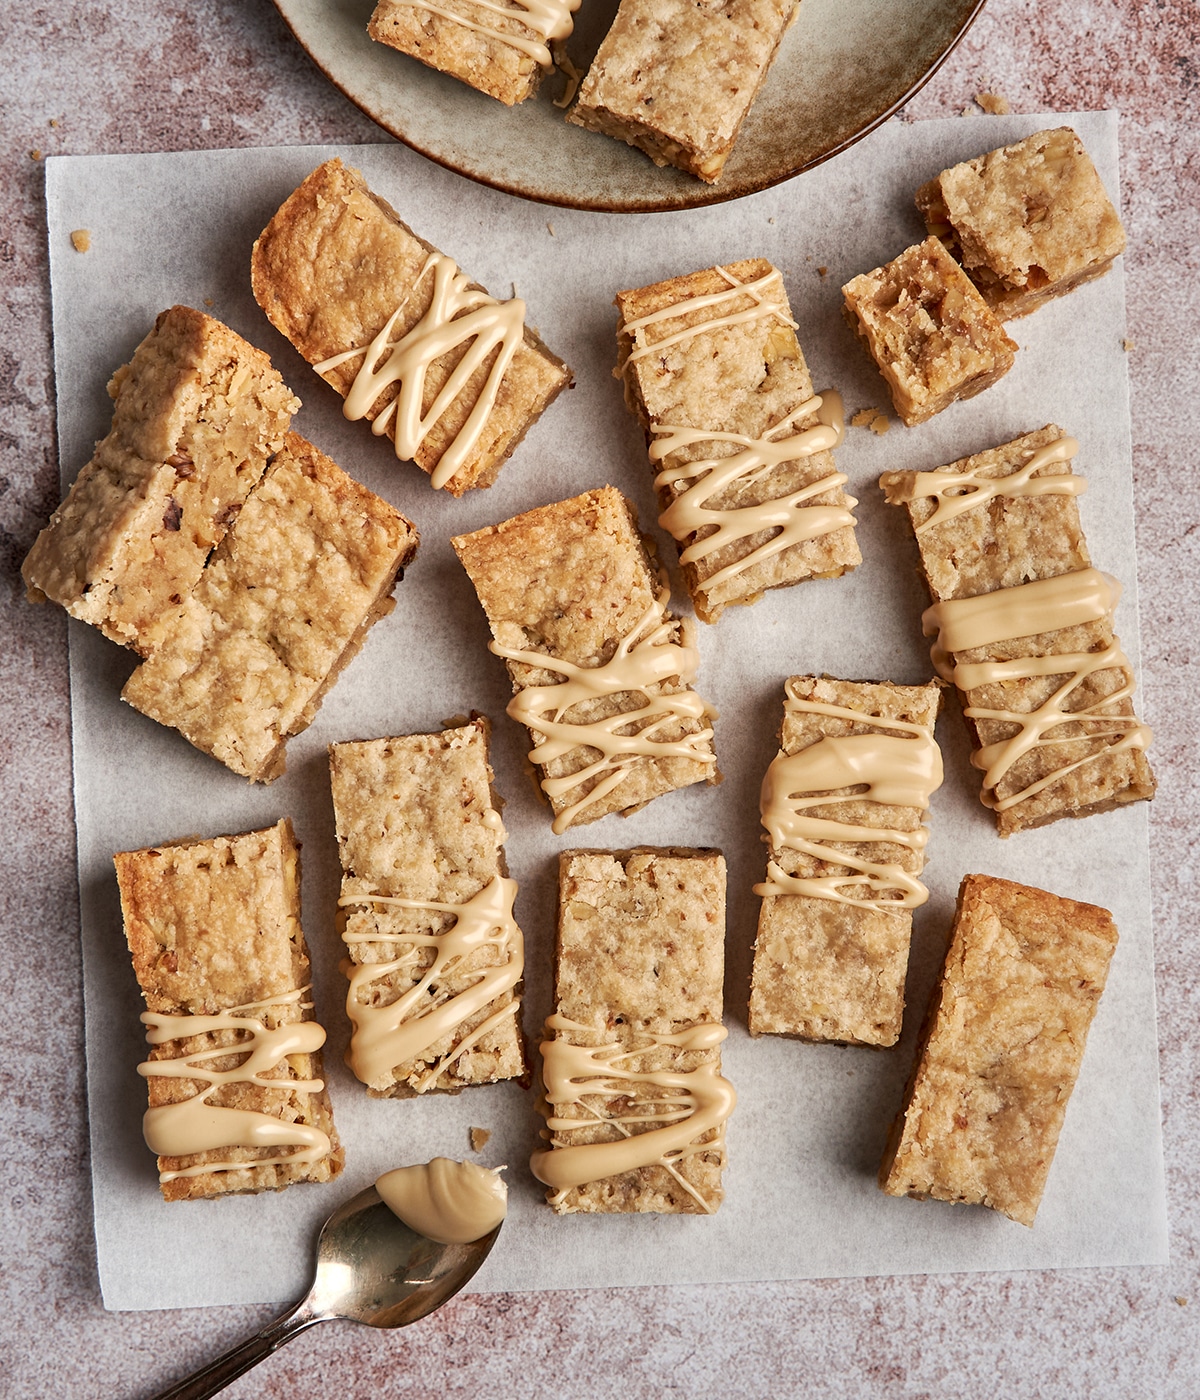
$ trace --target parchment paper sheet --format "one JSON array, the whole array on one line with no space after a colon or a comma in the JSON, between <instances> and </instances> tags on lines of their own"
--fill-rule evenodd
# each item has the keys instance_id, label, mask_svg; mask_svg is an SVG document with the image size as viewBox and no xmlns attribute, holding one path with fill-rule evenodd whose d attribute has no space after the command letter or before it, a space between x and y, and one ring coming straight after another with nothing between
<instances>
[{"instance_id":1,"label":"parchment paper sheet","mask_svg":"<svg viewBox=\"0 0 1200 1400\"><path fill-rule=\"evenodd\" d=\"M100 1277L107 1307L150 1308L292 1299L304 1290L315 1227L337 1204L387 1168L436 1156L470 1157L469 1127L493 1131L481 1162L509 1164L510 1222L473 1287L494 1290L1166 1262L1166 1234L1158 1098L1145 806L999 840L978 796L961 719L952 702L939 727L947 780L932 804L928 904L917 912L904 1040L887 1052L748 1039L744 1012L763 858L756 799L780 721L783 678L801 671L919 683L931 673L918 619L926 603L903 513L885 506L875 480L885 468L931 468L1055 420L1082 442L1076 467L1091 483L1081 505L1094 562L1124 580L1118 632L1136 661L1137 614L1122 270L1009 327L1022 347L1014 369L998 386L917 429L851 430L837 457L855 495L864 565L850 577L778 591L700 631L700 690L721 709L716 743L726 782L663 797L629 820L612 817L556 838L523 770L526 735L503 715L509 689L469 583L449 548L448 537L609 481L626 491L651 529L656 517L643 441L612 377L616 290L755 254L781 265L815 384L840 388L849 411L888 404L883 384L841 319L839 286L922 237L911 193L939 168L1063 121L1062 117L981 118L889 125L825 166L755 198L686 214L614 216L550 209L469 184L398 145L56 158L47 167L61 462L69 483L110 421L105 384L164 308L179 301L208 309L268 352L305 405L293 426L417 522L423 541L392 615L376 628L308 731L289 745L289 773L270 787L252 787L118 701L135 659L81 624L70 623L74 755L86 989L89 1104ZM525 1028L534 1033L550 1008L557 851L573 846L715 845L729 861L725 1069L741 1096L728 1130L727 1200L715 1218L552 1217L525 1165L539 1128L530 1093L511 1083L417 1101L370 1101L341 1063L347 1032L333 921L338 875L326 757L329 742L428 730L475 708L495 719L494 755L528 950ZM193 834L230 833L268 824L288 813L304 844L304 924L313 956L317 1013L330 1032L326 1063L348 1168L336 1184L256 1197L164 1206L142 1138L141 1005L122 935L111 853ZM455 502L340 411L340 403L272 329L249 295L250 244L297 182L333 153L358 166L408 223L500 296L516 285L547 342L573 366L578 384L547 412L492 487ZM898 1105L961 876L978 870L1111 907L1122 935L1036 1226L1032 1231L985 1210L887 1198L874 1183L886 1131ZM1115 113L1071 118L1114 195L1118 184ZM68 234L89 229L91 251L76 253ZM675 607L688 607L675 572Z\"/></svg>"}]
</instances>

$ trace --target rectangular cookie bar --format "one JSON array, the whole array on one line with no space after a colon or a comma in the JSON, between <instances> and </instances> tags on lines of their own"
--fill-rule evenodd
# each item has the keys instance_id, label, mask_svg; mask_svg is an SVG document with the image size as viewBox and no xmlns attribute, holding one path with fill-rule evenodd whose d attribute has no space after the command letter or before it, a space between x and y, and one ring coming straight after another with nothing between
<instances>
[{"instance_id":1,"label":"rectangular cookie bar","mask_svg":"<svg viewBox=\"0 0 1200 1400\"><path fill-rule=\"evenodd\" d=\"M112 426L26 558L22 570L31 600L52 599L114 640L144 652L146 628L194 587L206 560L278 448L299 404L265 355L220 322L188 307L176 306L161 313L129 363L116 371L108 387L114 402Z\"/></svg>"},{"instance_id":2,"label":"rectangular cookie bar","mask_svg":"<svg viewBox=\"0 0 1200 1400\"><path fill-rule=\"evenodd\" d=\"M544 73L554 67L549 44L564 41L573 30L572 14L580 0L555 0L528 9L518 4L482 5L473 0L437 0L437 4L416 0L379 0L368 24L369 36L512 107L535 94Z\"/></svg>"},{"instance_id":3,"label":"rectangular cookie bar","mask_svg":"<svg viewBox=\"0 0 1200 1400\"><path fill-rule=\"evenodd\" d=\"M147 1144L157 1152L162 1194L169 1201L278 1189L299 1181L328 1181L340 1172L344 1157L320 1075L324 1031L312 1018L309 962L300 921L299 852L289 820L272 827L235 836L188 840L114 855L126 936L145 1003L149 1058L138 1070L148 1078Z\"/></svg>"},{"instance_id":4,"label":"rectangular cookie bar","mask_svg":"<svg viewBox=\"0 0 1200 1400\"><path fill-rule=\"evenodd\" d=\"M942 171L917 191L916 202L930 233L941 239L979 289L985 301L1003 321L1025 315L1047 301L1105 273L1125 247L1125 232L1092 162L1074 130L1057 127Z\"/></svg>"},{"instance_id":5,"label":"rectangular cookie bar","mask_svg":"<svg viewBox=\"0 0 1200 1400\"><path fill-rule=\"evenodd\" d=\"M736 1100L732 1087L720 1074L725 886L725 863L718 851L681 849L644 849L628 851L567 851L560 855L560 893L555 1005L542 1046L546 1148L534 1153L531 1165L556 1213L713 1213L723 1199L724 1124Z\"/></svg>"},{"instance_id":6,"label":"rectangular cookie bar","mask_svg":"<svg viewBox=\"0 0 1200 1400\"><path fill-rule=\"evenodd\" d=\"M986 1205L1027 1226L1034 1222L1118 935L1109 911L994 877L968 874L960 887L958 909L941 981L933 997L904 1107L894 1125L880 1173L880 1185L886 1193Z\"/></svg>"},{"instance_id":7,"label":"rectangular cookie bar","mask_svg":"<svg viewBox=\"0 0 1200 1400\"><path fill-rule=\"evenodd\" d=\"M711 184L719 178L743 121L764 80L782 37L797 13L798 0L731 0L723 5L700 5L679 0L622 0L615 18L581 86L579 101L567 117L571 123L612 136L645 152L659 166L673 165Z\"/></svg>"},{"instance_id":8,"label":"rectangular cookie bar","mask_svg":"<svg viewBox=\"0 0 1200 1400\"><path fill-rule=\"evenodd\" d=\"M491 649L506 660L515 693L507 714L528 726L534 746L529 755L553 812L555 832L617 812L630 813L657 796L698 782L718 780L711 725L715 713L691 688L698 662L687 623L666 611L668 597L652 569L630 504L615 488L605 487L524 514L451 541L474 586L494 634Z\"/></svg>"},{"instance_id":9,"label":"rectangular cookie bar","mask_svg":"<svg viewBox=\"0 0 1200 1400\"><path fill-rule=\"evenodd\" d=\"M629 405L646 431L661 510L659 521L681 548L682 570L699 617L713 623L727 604L755 602L765 590L816 577L836 577L861 563L848 496L829 449L841 439L840 399L833 393L816 399L779 270L763 259L750 259L618 293L618 361Z\"/></svg>"},{"instance_id":10,"label":"rectangular cookie bar","mask_svg":"<svg viewBox=\"0 0 1200 1400\"><path fill-rule=\"evenodd\" d=\"M525 1073L518 990L523 965L523 939L511 912L517 884L508 877L502 850L504 834L488 760L489 723L482 717L445 732L331 745L329 750L334 812L343 873L341 896L343 938L349 949L347 1010L354 1027L347 1062L374 1097L403 1097L520 1077Z\"/></svg>"},{"instance_id":11,"label":"rectangular cookie bar","mask_svg":"<svg viewBox=\"0 0 1200 1400\"><path fill-rule=\"evenodd\" d=\"M128 680L121 697L151 719L176 729L195 746L253 781L270 781L284 771L286 739L309 726L329 688L360 647L371 625L392 610L391 589L418 547L417 531L403 515L355 481L304 439L290 432L265 477L248 500L190 596L154 626L152 653Z\"/></svg>"},{"instance_id":12,"label":"rectangular cookie bar","mask_svg":"<svg viewBox=\"0 0 1200 1400\"><path fill-rule=\"evenodd\" d=\"M971 398L998 381L1012 367L1017 347L967 276L935 237L902 252L888 264L853 279L842 288L845 318L886 381L896 411L908 427L923 423L956 401Z\"/></svg>"},{"instance_id":13,"label":"rectangular cookie bar","mask_svg":"<svg viewBox=\"0 0 1200 1400\"><path fill-rule=\"evenodd\" d=\"M924 820L931 794L941 782L942 765L932 732L940 701L940 685L904 686L799 675L787 681L779 753L769 768L762 790L762 820L769 837L769 859L756 940L749 1011L750 1035L779 1034L814 1040L884 1046L896 1044L901 1029L913 910L929 897L920 879L927 836Z\"/></svg>"},{"instance_id":14,"label":"rectangular cookie bar","mask_svg":"<svg viewBox=\"0 0 1200 1400\"><path fill-rule=\"evenodd\" d=\"M890 503L906 505L918 542L922 566L935 606L925 614L926 633L939 635L933 656L942 676L958 685L976 748L972 763L984 771L982 801L995 810L1001 836L1070 816L1084 816L1153 796L1155 782L1144 752L1151 735L1133 714L1133 673L1113 632L1112 611L1117 596L1111 584L1091 566L1075 496L1086 485L1069 467L1079 445L1054 424L930 473L886 473L880 480Z\"/></svg>"},{"instance_id":15,"label":"rectangular cookie bar","mask_svg":"<svg viewBox=\"0 0 1200 1400\"><path fill-rule=\"evenodd\" d=\"M371 192L360 173L334 159L317 168L283 204L254 245L251 270L254 295L272 323L346 401L346 416L367 419L394 442L398 458L412 460L453 495L492 484L501 466L545 408L571 381L570 371L524 323L524 301L497 302L459 271L455 263L412 232L383 199Z\"/></svg>"}]
</instances>

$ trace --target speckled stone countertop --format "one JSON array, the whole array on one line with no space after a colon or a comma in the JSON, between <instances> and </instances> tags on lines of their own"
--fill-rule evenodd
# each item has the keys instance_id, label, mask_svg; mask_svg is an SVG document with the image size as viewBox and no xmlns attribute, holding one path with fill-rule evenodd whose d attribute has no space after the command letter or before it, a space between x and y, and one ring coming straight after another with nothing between
<instances>
[{"instance_id":1,"label":"speckled stone countertop","mask_svg":"<svg viewBox=\"0 0 1200 1400\"><path fill-rule=\"evenodd\" d=\"M1142 713L1155 730L1159 792L1151 818L1164 1126L1172 1250L1167 1268L467 1296L408 1331L383 1336L344 1324L309 1332L229 1390L230 1397L557 1395L563 1397L952 1397L1194 1397L1200 1393L1200 1088L1194 1071L1200 1027L1200 948L1194 936L1200 723L1195 700L1200 532L1194 418L1200 391L1200 129L1193 104L1200 81L1200 7L1192 0L992 0L964 41L902 116L954 116L983 89L1003 94L1015 112L1110 108L1120 111L1136 499L1143 641ZM148 1397L263 1324L271 1310L245 1308L154 1314L105 1314L96 1281L83 1098L82 1024L64 617L24 605L18 566L58 498L43 155L380 140L383 134L320 76L269 5L210 0L190 5L115 0L106 6L7 6L0 42L4 150L0 155L0 319L0 568L5 596L0 671L0 719L9 838L4 844L0 1099L7 1164L0 1233L0 1392L16 1397Z\"/></svg>"}]
</instances>

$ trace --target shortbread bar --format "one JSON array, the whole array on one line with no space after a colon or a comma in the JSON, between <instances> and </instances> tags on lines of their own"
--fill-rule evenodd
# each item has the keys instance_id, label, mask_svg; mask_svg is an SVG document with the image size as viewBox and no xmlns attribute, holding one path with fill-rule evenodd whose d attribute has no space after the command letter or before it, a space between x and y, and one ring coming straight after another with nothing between
<instances>
[{"instance_id":1,"label":"shortbread bar","mask_svg":"<svg viewBox=\"0 0 1200 1400\"><path fill-rule=\"evenodd\" d=\"M555 1004L542 1047L544 1092L538 1106L547 1118L547 1148L533 1154L532 1171L549 1187L547 1198L557 1213L712 1213L721 1204L725 1121L734 1104L734 1090L720 1074L725 886L725 861L716 850L643 849L628 851L568 851L560 856L560 899Z\"/></svg>"},{"instance_id":2,"label":"shortbread bar","mask_svg":"<svg viewBox=\"0 0 1200 1400\"><path fill-rule=\"evenodd\" d=\"M1126 245L1122 224L1079 137L1069 127L1044 131L946 170L917 190L916 202L930 233L941 239L979 289L985 300L1003 321L1025 315L1047 301L1105 273Z\"/></svg>"},{"instance_id":3,"label":"shortbread bar","mask_svg":"<svg viewBox=\"0 0 1200 1400\"><path fill-rule=\"evenodd\" d=\"M621 0L617 15L581 86L579 101L567 118L577 125L615 137L645 152L659 166L673 165L710 183L719 179L743 121L764 80L783 35L795 17L799 0L733 0L723 5L686 3L682 0Z\"/></svg>"},{"instance_id":4,"label":"shortbread bar","mask_svg":"<svg viewBox=\"0 0 1200 1400\"><path fill-rule=\"evenodd\" d=\"M932 237L906 250L890 263L853 279L843 287L845 317L886 381L897 413L908 426L919 425L958 400L971 398L998 381L1012 366L1017 348L970 280L938 240Z\"/></svg>"},{"instance_id":5,"label":"shortbread bar","mask_svg":"<svg viewBox=\"0 0 1200 1400\"><path fill-rule=\"evenodd\" d=\"M1118 935L1109 911L994 877L969 874L962 883L956 919L941 981L933 997L904 1107L895 1123L880 1172L880 1184L886 1193L986 1205L1025 1225L1033 1225Z\"/></svg>"},{"instance_id":6,"label":"shortbread bar","mask_svg":"<svg viewBox=\"0 0 1200 1400\"><path fill-rule=\"evenodd\" d=\"M555 832L615 812L630 813L657 796L702 781L718 781L711 723L716 713L690 688L698 660L687 624L665 610L668 597L651 566L631 507L619 491L607 486L451 540L492 626L492 650L507 661L515 695L507 714L528 726L534 746L529 756L553 811Z\"/></svg>"},{"instance_id":7,"label":"shortbread bar","mask_svg":"<svg viewBox=\"0 0 1200 1400\"><path fill-rule=\"evenodd\" d=\"M763 786L763 822L769 837L769 861L755 949L749 1013L749 1032L886 1047L897 1043L901 1029L913 910L929 896L918 878L923 867L929 797L941 780L941 760L932 733L941 697L938 682L911 687L799 675L788 681L779 753Z\"/></svg>"},{"instance_id":8,"label":"shortbread bar","mask_svg":"<svg viewBox=\"0 0 1200 1400\"><path fill-rule=\"evenodd\" d=\"M727 604L755 602L765 590L813 578L836 577L861 563L851 506L829 447L841 438L840 402L834 394L817 401L792 318L781 273L764 259L750 259L618 293L618 348L627 401L646 431L662 515L659 522L676 539L697 615L714 623Z\"/></svg>"},{"instance_id":9,"label":"shortbread bar","mask_svg":"<svg viewBox=\"0 0 1200 1400\"><path fill-rule=\"evenodd\" d=\"M333 159L315 170L280 208L254 246L251 271L254 295L274 326L345 400L347 417L365 418L394 442L398 456L411 459L453 495L492 483L503 463L550 402L571 382L570 371L524 323L523 301L497 302L459 271L455 263L412 232L383 199L371 192L360 173Z\"/></svg>"},{"instance_id":10,"label":"shortbread bar","mask_svg":"<svg viewBox=\"0 0 1200 1400\"><path fill-rule=\"evenodd\" d=\"M162 313L129 362L114 374L108 388L114 402L112 427L33 546L22 570L32 600L50 599L116 641L146 652L146 628L194 587L205 562L277 450L299 403L263 354L217 320L187 307L178 305Z\"/></svg>"},{"instance_id":11,"label":"shortbread bar","mask_svg":"<svg viewBox=\"0 0 1200 1400\"><path fill-rule=\"evenodd\" d=\"M152 632L153 652L128 680L121 697L150 718L179 730L192 744L253 781L270 781L285 769L285 741L308 726L337 675L357 652L372 624L392 610L391 589L418 547L417 531L404 516L351 478L303 438L290 433L268 472L248 500L190 596L158 622Z\"/></svg>"},{"instance_id":12,"label":"shortbread bar","mask_svg":"<svg viewBox=\"0 0 1200 1400\"><path fill-rule=\"evenodd\" d=\"M354 1029L347 1060L374 1097L402 1097L521 1077L526 1073L517 991L523 967L522 936L511 914L516 885L507 876L502 847L504 836L488 758L489 723L482 717L439 733L331 745L329 752L336 828L343 871L341 898L343 937L350 951L348 1010Z\"/></svg>"},{"instance_id":13,"label":"shortbread bar","mask_svg":"<svg viewBox=\"0 0 1200 1400\"><path fill-rule=\"evenodd\" d=\"M1078 444L1054 424L930 473L887 473L880 480L891 503L906 504L935 608L926 615L926 631L940 636L935 658L944 677L958 684L977 751L971 761L984 771L983 801L995 810L1001 836L1070 816L1084 816L1153 796L1155 784L1144 750L1151 735L1133 714L1133 673L1112 630L1113 588L1091 565L1075 497L1085 484L1069 467ZM1061 670L1045 660L1062 654Z\"/></svg>"},{"instance_id":14,"label":"shortbread bar","mask_svg":"<svg viewBox=\"0 0 1200 1400\"><path fill-rule=\"evenodd\" d=\"M344 1157L321 1078L322 1029L313 1021L309 962L300 921L299 853L289 820L272 827L235 836L190 840L114 855L125 928L137 979L145 999L149 1057L140 1070L148 1079L147 1144L157 1151L162 1194L168 1201L276 1189L301 1181L328 1181L340 1172Z\"/></svg>"}]
</instances>

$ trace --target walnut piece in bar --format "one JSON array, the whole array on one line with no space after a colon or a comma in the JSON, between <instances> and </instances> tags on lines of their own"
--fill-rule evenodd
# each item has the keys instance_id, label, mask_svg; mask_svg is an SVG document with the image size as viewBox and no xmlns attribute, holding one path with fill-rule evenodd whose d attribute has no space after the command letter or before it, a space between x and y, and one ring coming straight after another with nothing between
<instances>
[{"instance_id":1,"label":"walnut piece in bar","mask_svg":"<svg viewBox=\"0 0 1200 1400\"><path fill-rule=\"evenodd\" d=\"M528 726L534 746L529 755L554 815L555 832L617 812L628 814L658 796L701 781L719 781L712 741L713 710L690 688L699 662L688 624L666 611L668 596L652 568L630 504L615 488L606 487L540 508L451 541L474 586L494 634L491 649L506 660L515 693L506 713Z\"/></svg>"},{"instance_id":2,"label":"walnut piece in bar","mask_svg":"<svg viewBox=\"0 0 1200 1400\"><path fill-rule=\"evenodd\" d=\"M401 513L347 476L335 463L298 435L291 434L186 601L163 616L153 630L153 651L128 680L121 697L151 719L176 729L195 746L251 780L268 782L284 771L286 739L310 725L328 689L361 646L371 625L392 610L391 589L418 547L417 531Z\"/></svg>"},{"instance_id":3,"label":"walnut piece in bar","mask_svg":"<svg viewBox=\"0 0 1200 1400\"><path fill-rule=\"evenodd\" d=\"M335 819L343 872L341 891L342 936L349 949L347 1011L354 1027L347 1059L351 1068L374 1097L404 1097L521 1077L526 1073L518 991L523 967L523 939L511 912L517 884L508 878L502 848L504 833L488 760L489 721L479 716L466 725L437 733L332 745L329 752Z\"/></svg>"},{"instance_id":4,"label":"walnut piece in bar","mask_svg":"<svg viewBox=\"0 0 1200 1400\"><path fill-rule=\"evenodd\" d=\"M841 575L861 562L843 474L837 471L830 449L842 436L840 401L835 393L815 397L779 270L764 259L748 259L617 294L619 363L628 405L645 428L662 514L658 520L679 545L683 573L699 617L714 623L728 604L756 602L767 589Z\"/></svg>"},{"instance_id":5,"label":"walnut piece in bar","mask_svg":"<svg viewBox=\"0 0 1200 1400\"><path fill-rule=\"evenodd\" d=\"M906 686L799 675L788 680L779 750L762 784L762 814L769 841L769 859L756 940L749 1010L750 1035L779 1034L814 1040L885 1046L896 1044L901 1029L913 910L929 897L920 879L928 833L924 823L930 796L941 782L942 764L932 731L940 703L940 685Z\"/></svg>"},{"instance_id":6,"label":"walnut piece in bar","mask_svg":"<svg viewBox=\"0 0 1200 1400\"><path fill-rule=\"evenodd\" d=\"M782 38L797 13L798 0L728 0L727 4L687 3L683 0L622 0L615 19L581 85L579 101L566 120L613 137L646 152L657 166L673 165L709 183L719 179L743 121L762 84Z\"/></svg>"},{"instance_id":7,"label":"walnut piece in bar","mask_svg":"<svg viewBox=\"0 0 1200 1400\"><path fill-rule=\"evenodd\" d=\"M340 1172L344 1158L321 1077L322 1028L312 1019L309 961L300 922L299 856L290 821L284 819L273 827L240 835L190 840L114 855L125 930L137 979L145 998L150 1054L139 1070L148 1080L147 1144L157 1151L162 1194L167 1201L276 1189L301 1181L328 1181Z\"/></svg>"},{"instance_id":8,"label":"walnut piece in bar","mask_svg":"<svg viewBox=\"0 0 1200 1400\"><path fill-rule=\"evenodd\" d=\"M1082 817L1153 796L1155 783L1144 751L1152 735L1133 713L1134 673L1114 634L1112 613L1120 590L1091 566L1076 499L1085 484L1069 467L1079 445L1056 425L1049 426L929 473L886 473L880 480L891 504L906 504L934 605L924 616L927 635L937 634L933 660L943 678L958 686L976 748L971 762L984 773L981 800L994 811L1001 836L1068 817Z\"/></svg>"},{"instance_id":9,"label":"walnut piece in bar","mask_svg":"<svg viewBox=\"0 0 1200 1400\"><path fill-rule=\"evenodd\" d=\"M299 403L264 355L219 321L184 305L162 312L128 364L115 371L108 389L114 401L112 425L21 567L31 600L51 599L116 642L146 653L148 626L191 591L207 559L281 443Z\"/></svg>"},{"instance_id":10,"label":"walnut piece in bar","mask_svg":"<svg viewBox=\"0 0 1200 1400\"><path fill-rule=\"evenodd\" d=\"M1012 366L1017 348L972 283L936 237L908 249L886 265L852 279L843 288L845 317L886 381L897 413L908 426L921 424L956 401L971 398L998 381Z\"/></svg>"},{"instance_id":11,"label":"walnut piece in bar","mask_svg":"<svg viewBox=\"0 0 1200 1400\"><path fill-rule=\"evenodd\" d=\"M360 173L333 159L316 169L282 205L254 245L251 268L253 293L271 322L346 401L346 417L370 419L373 433L388 435L401 459L410 459L453 495L493 483L501 466L545 408L571 381L570 371L524 323L525 303L516 298L499 303L466 277L452 260L413 233L383 199L371 192Z\"/></svg>"},{"instance_id":12,"label":"walnut piece in bar","mask_svg":"<svg viewBox=\"0 0 1200 1400\"><path fill-rule=\"evenodd\" d=\"M1075 132L1066 127L1044 131L943 171L917 191L916 202L930 233L941 239L999 318L1006 321L1030 313L1043 303L1105 273L1125 247L1125 232L1092 162Z\"/></svg>"},{"instance_id":13,"label":"walnut piece in bar","mask_svg":"<svg viewBox=\"0 0 1200 1400\"><path fill-rule=\"evenodd\" d=\"M734 1089L720 1074L725 888L725 863L718 851L667 848L624 851L567 851L560 856L560 899L555 1004L542 1045L544 1091L538 1106L547 1117L546 1148L534 1153L531 1165L556 1213L714 1213L723 1198L724 1124L735 1103Z\"/></svg>"},{"instance_id":14,"label":"walnut piece in bar","mask_svg":"<svg viewBox=\"0 0 1200 1400\"><path fill-rule=\"evenodd\" d=\"M905 1105L892 1130L879 1178L885 1193L986 1205L1027 1226L1034 1223L1118 934L1108 910L986 875L967 875L960 888L958 909L941 980L932 1000Z\"/></svg>"}]
</instances>

